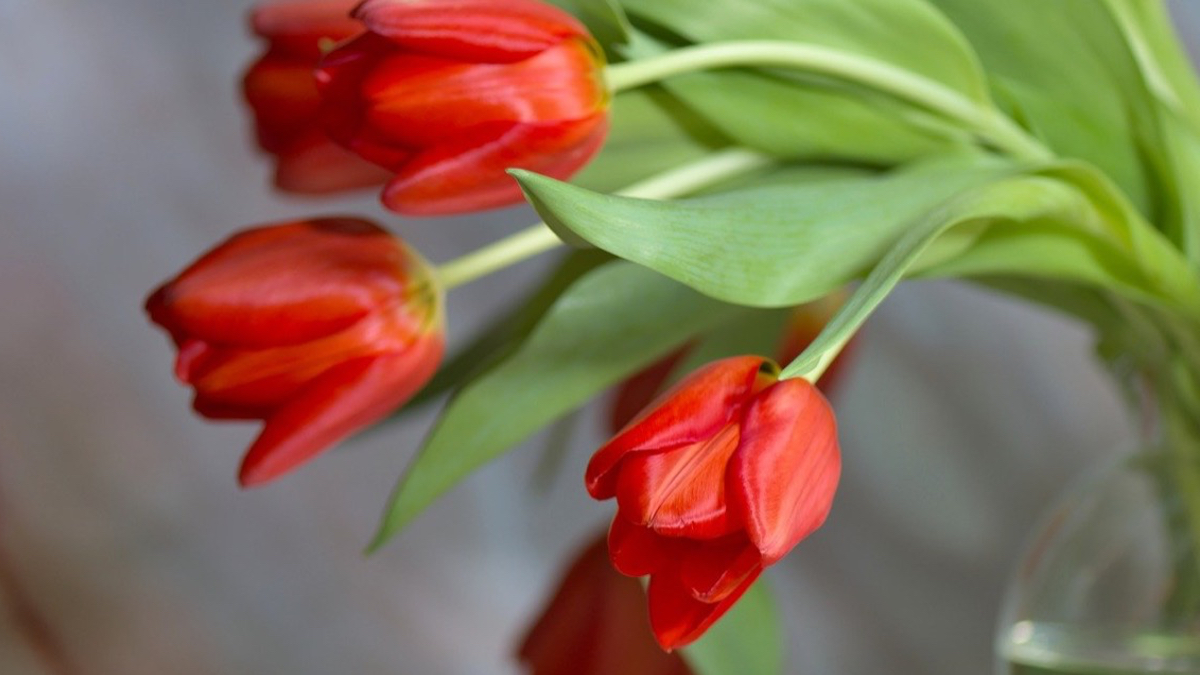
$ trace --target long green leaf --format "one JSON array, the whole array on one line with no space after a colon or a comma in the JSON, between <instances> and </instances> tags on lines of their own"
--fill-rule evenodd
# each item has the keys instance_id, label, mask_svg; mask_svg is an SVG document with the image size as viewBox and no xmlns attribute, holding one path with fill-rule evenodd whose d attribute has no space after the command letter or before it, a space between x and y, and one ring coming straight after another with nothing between
<instances>
[{"instance_id":1,"label":"long green leaf","mask_svg":"<svg viewBox=\"0 0 1200 675\"><path fill-rule=\"evenodd\" d=\"M619 261L590 272L562 295L519 349L502 363L464 387L450 402L398 485L371 549L377 548L425 509L433 501L479 467L636 370L661 357L682 342L722 322L741 309L705 297L652 271Z\"/></svg>"},{"instance_id":2,"label":"long green leaf","mask_svg":"<svg viewBox=\"0 0 1200 675\"><path fill-rule=\"evenodd\" d=\"M1007 0L998 3L975 0L927 0L947 15L968 39L985 67L996 101L1061 156L1081 159L1095 165L1117 182L1141 212L1157 223L1164 202L1158 186L1164 161L1146 85L1135 58L1105 2L1097 0Z\"/></svg>"},{"instance_id":3,"label":"long green leaf","mask_svg":"<svg viewBox=\"0 0 1200 675\"><path fill-rule=\"evenodd\" d=\"M957 193L1013 170L975 157L926 165L882 176L810 169L793 172L790 183L780 180L767 185L674 202L633 199L599 194L528 172L514 172L535 209L552 228L579 237L618 256L652 268L712 296L733 303L756 306L791 306L820 297L864 273L879 259L913 220Z\"/></svg>"},{"instance_id":4,"label":"long green leaf","mask_svg":"<svg viewBox=\"0 0 1200 675\"><path fill-rule=\"evenodd\" d=\"M809 43L834 48L885 62L940 82L974 100L986 102L988 98L986 80L970 45L953 24L924 0L756 0L709 0L699 3L694 0L620 0L631 17L654 24L693 42L711 42L745 39L775 39Z\"/></svg>"},{"instance_id":5,"label":"long green leaf","mask_svg":"<svg viewBox=\"0 0 1200 675\"><path fill-rule=\"evenodd\" d=\"M600 153L578 174L573 177L572 183L603 192L616 191L640 180L678 166L692 162L730 144L730 140L714 127L666 92L653 86L620 93L614 100L610 132Z\"/></svg>"},{"instance_id":6,"label":"long green leaf","mask_svg":"<svg viewBox=\"0 0 1200 675\"><path fill-rule=\"evenodd\" d=\"M523 296L480 330L475 338L444 363L433 378L420 393L396 414L401 415L462 385L501 361L517 349L552 305L578 278L612 258L602 252L594 250L573 250L530 294Z\"/></svg>"},{"instance_id":7,"label":"long green leaf","mask_svg":"<svg viewBox=\"0 0 1200 675\"><path fill-rule=\"evenodd\" d=\"M963 194L927 214L905 232L859 286L814 342L783 371L781 377L810 377L841 345L845 344L894 287L921 258L931 244L951 228L968 227L980 233L997 224L1053 222L1070 223L1088 217L1094 206L1083 193L1069 184L1048 177L1032 175L1001 179Z\"/></svg>"}]
</instances>

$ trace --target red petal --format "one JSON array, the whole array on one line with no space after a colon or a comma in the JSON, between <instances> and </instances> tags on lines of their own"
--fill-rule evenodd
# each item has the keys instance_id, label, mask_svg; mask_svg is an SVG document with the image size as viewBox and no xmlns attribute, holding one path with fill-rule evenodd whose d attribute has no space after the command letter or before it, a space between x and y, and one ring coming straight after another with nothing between
<instances>
[{"instance_id":1,"label":"red petal","mask_svg":"<svg viewBox=\"0 0 1200 675\"><path fill-rule=\"evenodd\" d=\"M691 345L689 344L649 366L626 380L620 385L613 398L609 422L612 433L618 432L625 426L652 401L658 396L668 378L685 355L690 351Z\"/></svg>"},{"instance_id":2,"label":"red petal","mask_svg":"<svg viewBox=\"0 0 1200 675\"><path fill-rule=\"evenodd\" d=\"M357 431L381 419L416 393L434 373L441 358L443 344L440 333L427 337L405 352L355 360L339 365L307 385L297 396L267 419L262 432L243 460L239 480L244 487L267 482L291 470Z\"/></svg>"},{"instance_id":3,"label":"red petal","mask_svg":"<svg viewBox=\"0 0 1200 675\"><path fill-rule=\"evenodd\" d=\"M840 471L840 458L834 414L827 401L815 387L803 379L790 379L779 382L760 393L748 407L742 426L742 441L729 462L729 498L731 506L745 515L747 535L761 553L764 566L776 562L800 541L822 524L830 510Z\"/></svg>"},{"instance_id":4,"label":"red petal","mask_svg":"<svg viewBox=\"0 0 1200 675\"><path fill-rule=\"evenodd\" d=\"M696 640L731 607L749 588L762 571L756 570L743 579L742 583L718 603L706 603L696 599L688 588L677 578L668 574L659 574L651 577L648 592L650 618L652 629L659 644L668 651L685 646Z\"/></svg>"},{"instance_id":5,"label":"red petal","mask_svg":"<svg viewBox=\"0 0 1200 675\"><path fill-rule=\"evenodd\" d=\"M709 542L694 542L680 557L679 571L680 579L696 599L706 603L714 603L722 600L738 589L746 578L761 571L761 556L756 548L750 544L743 534L739 534L719 541Z\"/></svg>"},{"instance_id":6,"label":"red petal","mask_svg":"<svg viewBox=\"0 0 1200 675\"><path fill-rule=\"evenodd\" d=\"M587 36L586 28L569 14L547 3L533 0L366 0L354 12L369 30L415 51L469 62L510 62L525 59L570 37Z\"/></svg>"},{"instance_id":7,"label":"red petal","mask_svg":"<svg viewBox=\"0 0 1200 675\"><path fill-rule=\"evenodd\" d=\"M313 73L314 62L298 61L281 57L275 52L268 52L245 72L242 83L243 95L253 112L258 143L263 150L274 153L285 149L297 139L316 128L316 115L319 107L320 99Z\"/></svg>"},{"instance_id":8,"label":"red petal","mask_svg":"<svg viewBox=\"0 0 1200 675\"><path fill-rule=\"evenodd\" d=\"M588 466L585 481L589 492L594 499L605 499L615 496L617 480L616 470L628 453L663 451L708 439L742 412L744 406L752 396L760 367L767 360L761 357L743 356L716 361L692 373L658 398L624 429L594 454Z\"/></svg>"},{"instance_id":9,"label":"red petal","mask_svg":"<svg viewBox=\"0 0 1200 675\"><path fill-rule=\"evenodd\" d=\"M217 345L263 347L303 343L346 328L375 308L403 297L412 255L401 242L367 221L352 219L324 219L250 229L235 235L205 255L149 297L146 307L152 319L176 336L190 336Z\"/></svg>"},{"instance_id":10,"label":"red petal","mask_svg":"<svg viewBox=\"0 0 1200 675\"><path fill-rule=\"evenodd\" d=\"M600 537L576 559L535 624L527 633L519 649L519 657L532 675L687 675L689 671L679 655L666 655L653 640L647 615L645 592L637 581L619 575L613 571L605 557L604 538Z\"/></svg>"},{"instance_id":11,"label":"red petal","mask_svg":"<svg viewBox=\"0 0 1200 675\"><path fill-rule=\"evenodd\" d=\"M616 492L621 516L635 524L649 527L658 533L670 536L700 539L713 539L737 531L741 526L740 522L727 516L725 489L727 460L737 447L739 434L737 425L731 422L709 439L660 453L635 453L625 458L619 472Z\"/></svg>"},{"instance_id":12,"label":"red petal","mask_svg":"<svg viewBox=\"0 0 1200 675\"><path fill-rule=\"evenodd\" d=\"M505 171L510 168L523 168L564 180L583 166L600 149L607 131L607 116L601 113L586 120L549 124L523 124L514 126L501 136L486 139L464 136L458 141L433 148L414 157L383 191L383 203L389 210L408 215L445 215L470 212L510 205L521 201L522 194L517 183Z\"/></svg>"},{"instance_id":13,"label":"red petal","mask_svg":"<svg viewBox=\"0 0 1200 675\"><path fill-rule=\"evenodd\" d=\"M686 543L657 534L648 528L633 524L618 514L613 519L608 535L608 543L609 555L613 565L622 574L635 577L643 576L670 566L677 557Z\"/></svg>"},{"instance_id":14,"label":"red petal","mask_svg":"<svg viewBox=\"0 0 1200 675\"><path fill-rule=\"evenodd\" d=\"M315 129L296 141L284 151L279 153L276 164L275 185L282 190L295 193L312 194L325 194L366 187L381 186L391 177L392 172L367 161L334 143L321 131Z\"/></svg>"},{"instance_id":15,"label":"red petal","mask_svg":"<svg viewBox=\"0 0 1200 675\"><path fill-rule=\"evenodd\" d=\"M339 41L363 32L363 26L349 15L359 0L306 0L302 2L290 1L259 5L251 15L251 28L258 35L270 40L271 48L288 54L294 57L308 59L313 66L321 55L323 41Z\"/></svg>"},{"instance_id":16,"label":"red petal","mask_svg":"<svg viewBox=\"0 0 1200 675\"><path fill-rule=\"evenodd\" d=\"M396 53L396 46L375 34L367 33L345 43L325 56L313 73L321 101L318 116L318 124L331 139L378 164L395 170L411 153L405 150L388 149L388 156L360 151L359 144L376 142L384 148L390 140L371 131L365 124L367 105L363 98L362 85L376 64Z\"/></svg>"},{"instance_id":17,"label":"red petal","mask_svg":"<svg viewBox=\"0 0 1200 675\"><path fill-rule=\"evenodd\" d=\"M376 62L361 83L361 96L366 106L366 123L397 142L408 147L429 147L448 141L480 124L503 122L547 123L587 119L607 106L607 95L594 57L579 40L570 40L522 61L509 64L472 64L419 57L397 52Z\"/></svg>"}]
</instances>

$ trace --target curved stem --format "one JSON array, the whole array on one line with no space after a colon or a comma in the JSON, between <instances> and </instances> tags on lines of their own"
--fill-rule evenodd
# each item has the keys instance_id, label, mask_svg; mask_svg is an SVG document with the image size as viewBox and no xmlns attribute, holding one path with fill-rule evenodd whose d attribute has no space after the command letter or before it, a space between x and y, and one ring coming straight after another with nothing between
<instances>
[{"instance_id":1,"label":"curved stem","mask_svg":"<svg viewBox=\"0 0 1200 675\"><path fill-rule=\"evenodd\" d=\"M544 224L539 222L514 234L438 266L436 276L440 281L444 291L464 284L556 247L563 242Z\"/></svg>"},{"instance_id":2,"label":"curved stem","mask_svg":"<svg viewBox=\"0 0 1200 675\"><path fill-rule=\"evenodd\" d=\"M680 166L632 184L615 194L631 197L662 199L680 196L772 164L774 160L769 156L741 148L731 148L713 153L698 161ZM439 266L436 272L444 291L459 286L556 247L563 243L549 227L540 222L514 234Z\"/></svg>"},{"instance_id":3,"label":"curved stem","mask_svg":"<svg viewBox=\"0 0 1200 675\"><path fill-rule=\"evenodd\" d=\"M1034 160L1050 159L1054 154L991 105L979 103L940 83L884 62L822 46L771 40L750 40L701 44L682 48L644 59L611 65L605 69L609 88L615 92L657 82L673 76L701 70L732 67L767 67L784 68L832 77L881 91L963 124L990 145L1016 158Z\"/></svg>"}]
</instances>

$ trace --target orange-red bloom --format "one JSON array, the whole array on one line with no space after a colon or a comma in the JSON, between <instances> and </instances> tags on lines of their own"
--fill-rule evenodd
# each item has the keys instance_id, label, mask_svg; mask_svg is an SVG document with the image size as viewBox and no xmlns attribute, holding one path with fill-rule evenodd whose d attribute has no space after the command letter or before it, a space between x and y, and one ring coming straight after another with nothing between
<instances>
[{"instance_id":1,"label":"orange-red bloom","mask_svg":"<svg viewBox=\"0 0 1200 675\"><path fill-rule=\"evenodd\" d=\"M243 460L239 477L243 485L259 484L283 474L392 411L416 393L436 370L444 348L441 294L424 261L404 243L368 221L345 218L329 218L258 227L242 231L211 250L151 295L145 305L152 321L167 329L178 348L175 375L195 390L193 408L210 419L263 419L265 426Z\"/></svg>"},{"instance_id":2,"label":"orange-red bloom","mask_svg":"<svg viewBox=\"0 0 1200 675\"><path fill-rule=\"evenodd\" d=\"M268 48L243 76L243 93L253 112L259 147L276 158L274 183L278 188L291 192L318 194L384 184L390 176L389 172L357 156L329 139L316 121L320 100L313 72L324 51L336 43L361 33L363 26L348 15L359 0L312 0L305 2L267 3L256 8L251 17L252 31L267 41Z\"/></svg>"},{"instance_id":3,"label":"orange-red bloom","mask_svg":"<svg viewBox=\"0 0 1200 675\"><path fill-rule=\"evenodd\" d=\"M563 179L576 172L600 148L607 130L608 93L603 79L601 51L581 24L564 11L535 0L366 0L353 13L370 31L327 54L317 72L323 103L320 116L329 135L356 153L396 173L383 192L383 203L392 210L412 214L450 214L484 209L520 202L520 188L504 171L515 166Z\"/></svg>"},{"instance_id":4,"label":"orange-red bloom","mask_svg":"<svg viewBox=\"0 0 1200 675\"><path fill-rule=\"evenodd\" d=\"M548 604L523 639L518 654L531 675L690 675L691 671L679 655L664 653L652 639L645 609L645 592L637 581L614 571L608 560L605 538L602 533L573 562Z\"/></svg>"},{"instance_id":5,"label":"orange-red bloom","mask_svg":"<svg viewBox=\"0 0 1200 675\"><path fill-rule=\"evenodd\" d=\"M776 364L762 357L744 356L720 360L695 372L673 387L594 454L587 468L586 485L594 499L617 498L618 509L609 533L609 554L616 569L630 576L650 575L648 606L653 633L666 650L692 643L746 591L763 569L780 559L824 521L832 502L840 470L835 418L828 403L813 385L802 379L778 380Z\"/></svg>"}]
</instances>

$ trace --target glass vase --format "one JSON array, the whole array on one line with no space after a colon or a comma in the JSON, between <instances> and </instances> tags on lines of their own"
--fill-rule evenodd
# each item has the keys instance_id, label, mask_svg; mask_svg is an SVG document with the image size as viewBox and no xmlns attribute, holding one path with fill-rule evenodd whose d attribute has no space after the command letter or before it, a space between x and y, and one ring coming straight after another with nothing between
<instances>
[{"instance_id":1,"label":"glass vase","mask_svg":"<svg viewBox=\"0 0 1200 675\"><path fill-rule=\"evenodd\" d=\"M1173 403L1165 416L1161 398L1143 399L1139 407L1152 411L1143 447L1092 471L1069 488L1040 520L1011 578L999 618L996 643L997 675L1106 675L1154 673L1200 673L1200 491L1200 436L1195 430L1200 414Z\"/></svg>"}]
</instances>

